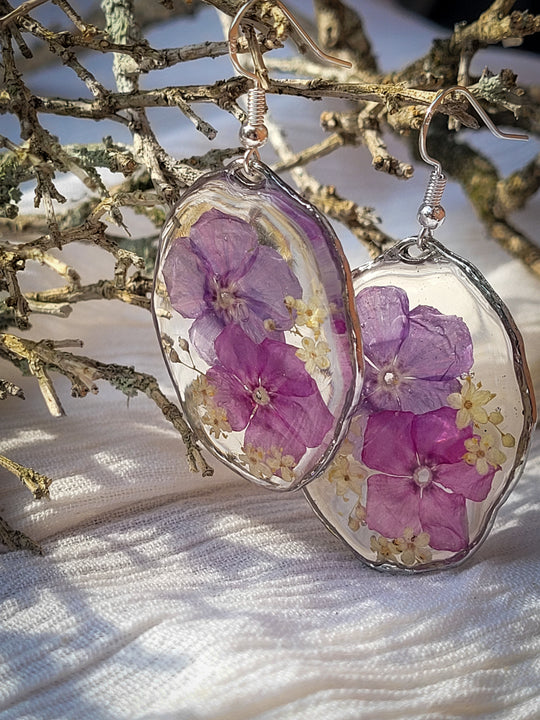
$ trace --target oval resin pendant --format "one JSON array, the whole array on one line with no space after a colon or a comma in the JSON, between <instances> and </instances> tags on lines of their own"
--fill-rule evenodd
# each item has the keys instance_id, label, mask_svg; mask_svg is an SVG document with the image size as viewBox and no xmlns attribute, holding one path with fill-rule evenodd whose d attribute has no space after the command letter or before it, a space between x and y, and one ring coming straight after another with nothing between
<instances>
[{"instance_id":1,"label":"oval resin pendant","mask_svg":"<svg viewBox=\"0 0 540 720\"><path fill-rule=\"evenodd\" d=\"M164 225L156 268L153 313L165 360L187 420L203 444L222 461L249 480L279 490L294 490L314 478L327 466L345 433L361 389L361 351L350 270L338 240L324 217L261 163L256 164L256 180L245 178L239 161L221 171L203 176L190 187Z\"/></svg>"},{"instance_id":2,"label":"oval resin pendant","mask_svg":"<svg viewBox=\"0 0 540 720\"><path fill-rule=\"evenodd\" d=\"M419 257L414 257L416 239L403 241L369 265L353 273L357 309L362 330L365 359L365 380L360 402L348 434L327 472L304 491L323 522L373 568L411 572L438 569L458 565L478 547L491 527L496 512L516 482L524 464L535 419L534 397L520 335L507 309L477 269L431 240Z\"/></svg>"}]
</instances>

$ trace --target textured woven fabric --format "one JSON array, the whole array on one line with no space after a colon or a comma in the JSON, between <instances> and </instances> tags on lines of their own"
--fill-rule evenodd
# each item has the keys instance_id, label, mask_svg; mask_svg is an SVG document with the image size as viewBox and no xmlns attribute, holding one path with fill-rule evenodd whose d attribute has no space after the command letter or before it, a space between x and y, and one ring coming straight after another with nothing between
<instances>
[{"instance_id":1,"label":"textured woven fabric","mask_svg":"<svg viewBox=\"0 0 540 720\"><path fill-rule=\"evenodd\" d=\"M253 720L434 720L466 718L529 720L540 717L540 621L539 512L540 438L536 438L524 476L498 516L491 534L471 560L458 570L413 577L386 576L364 567L342 543L327 532L299 492L290 496L259 489L215 464L215 476L204 479L187 471L181 440L146 397L130 400L101 382L99 395L77 400L69 398L69 384L60 378L57 385L68 416L51 419L32 378L21 379L8 364L0 364L0 376L22 383L27 399L10 398L0 405L1 452L54 477L50 501L33 501L8 473L0 471L0 515L44 544L43 558L20 552L0 555L0 720ZM448 220L438 237L479 266L508 303L523 331L538 392L540 376L540 282L487 241L469 206L451 182L444 197ZM84 353L102 360L131 364L158 377L172 397L149 315L123 304L102 302L79 305L68 320L36 318L32 337L83 337ZM416 212L428 174L422 167L409 184L372 172L364 149L338 153L317 166L318 176L382 215L386 230L398 237L414 232ZM401 64L428 48L434 31L380 3L359 1L385 70ZM318 141L317 117L324 105L271 97L268 104L287 124L292 145ZM219 37L219 27L209 9L201 18L171 27L160 39L163 46ZM62 257L88 269L84 282L111 274L110 263L94 248L67 248ZM523 82L537 78L540 60L491 53L491 69L520 65ZM503 168L520 163L528 150L481 137ZM186 124L176 130L169 116L157 118L164 134L179 146L195 132ZM540 207L537 201L515 220L530 232L539 225ZM353 265L363 259L361 251L339 227ZM220 133L219 144L234 144L232 120ZM182 70L185 83L200 80L195 64ZM229 74L226 65L211 65L211 78ZM209 149L202 139L192 152ZM129 219L136 233L140 220ZM222 114L208 111L216 123Z\"/></svg>"}]
</instances>

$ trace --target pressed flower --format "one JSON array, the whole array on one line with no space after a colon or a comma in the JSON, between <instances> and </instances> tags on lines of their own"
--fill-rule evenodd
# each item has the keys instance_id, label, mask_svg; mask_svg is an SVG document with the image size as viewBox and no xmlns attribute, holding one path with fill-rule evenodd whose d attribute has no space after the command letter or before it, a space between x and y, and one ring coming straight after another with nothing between
<instances>
[{"instance_id":1,"label":"pressed flower","mask_svg":"<svg viewBox=\"0 0 540 720\"><path fill-rule=\"evenodd\" d=\"M361 495L363 482L365 475L363 466L354 459L343 454L339 454L332 463L327 476L329 481L335 485L337 495L346 498L347 494L351 491L357 495Z\"/></svg>"},{"instance_id":2,"label":"pressed flower","mask_svg":"<svg viewBox=\"0 0 540 720\"><path fill-rule=\"evenodd\" d=\"M455 419L456 411L444 406L438 410L418 415L407 412L382 411L371 416L366 426L362 458L365 465L376 472L367 479L366 521L369 528L387 537L401 538L407 527L417 536L427 531L432 549L458 551L468 545L468 526L466 512L466 499L478 502L485 499L490 490L495 470L491 467L486 474L480 474L475 467L463 461L465 442L472 437L472 428L457 429Z\"/></svg>"},{"instance_id":3,"label":"pressed flower","mask_svg":"<svg viewBox=\"0 0 540 720\"><path fill-rule=\"evenodd\" d=\"M431 562L432 554L429 548L430 539L429 534L425 532L415 535L412 528L404 528L403 536L394 540L394 545L401 554L400 561L407 566L413 566L416 562L423 563Z\"/></svg>"},{"instance_id":4,"label":"pressed flower","mask_svg":"<svg viewBox=\"0 0 540 720\"><path fill-rule=\"evenodd\" d=\"M177 363L181 362L177 352L174 347L174 342L172 338L166 334L162 334L161 339L162 347L164 352L169 359L171 363Z\"/></svg>"},{"instance_id":5,"label":"pressed flower","mask_svg":"<svg viewBox=\"0 0 540 720\"><path fill-rule=\"evenodd\" d=\"M312 338L304 337L302 340L302 347L296 351L296 356L305 363L306 371L312 376L316 369L323 370L327 370L330 366L330 362L328 356L330 349L329 345L324 341L315 342Z\"/></svg>"},{"instance_id":6,"label":"pressed flower","mask_svg":"<svg viewBox=\"0 0 540 720\"><path fill-rule=\"evenodd\" d=\"M467 451L463 457L467 464L475 466L479 474L484 475L489 472L491 467L498 469L506 460L506 456L496 447L494 438L488 434L481 436L474 436L465 440L465 447Z\"/></svg>"},{"instance_id":7,"label":"pressed flower","mask_svg":"<svg viewBox=\"0 0 540 720\"><path fill-rule=\"evenodd\" d=\"M503 434L501 439L502 443L503 446L507 448L511 448L515 446L515 437L510 433L507 433Z\"/></svg>"},{"instance_id":8,"label":"pressed flower","mask_svg":"<svg viewBox=\"0 0 540 720\"><path fill-rule=\"evenodd\" d=\"M354 450L354 446L350 439L348 437L344 440L343 440L340 446L339 450L339 454L345 456L349 455L353 455L352 454Z\"/></svg>"},{"instance_id":9,"label":"pressed flower","mask_svg":"<svg viewBox=\"0 0 540 720\"><path fill-rule=\"evenodd\" d=\"M350 514L348 520L348 527L354 532L359 530L360 526L365 525L366 515L366 509L359 499Z\"/></svg>"},{"instance_id":10,"label":"pressed flower","mask_svg":"<svg viewBox=\"0 0 540 720\"><path fill-rule=\"evenodd\" d=\"M501 414L500 410L497 409L497 410L490 412L488 419L489 422L495 425L498 425L502 423L504 419L503 415Z\"/></svg>"},{"instance_id":11,"label":"pressed flower","mask_svg":"<svg viewBox=\"0 0 540 720\"><path fill-rule=\"evenodd\" d=\"M224 327L230 324L238 324L256 343L271 335L275 339L283 339L283 331L292 328L293 320L283 301L286 296L301 297L302 291L299 282L281 255L274 248L259 244L256 230L245 221L212 208L204 213L191 227L189 238L179 238L174 242L163 264L163 274L172 307L184 317L194 319L189 331L190 340L204 359L211 363L215 361L213 343ZM267 329L263 322L271 317L274 330Z\"/></svg>"},{"instance_id":12,"label":"pressed flower","mask_svg":"<svg viewBox=\"0 0 540 720\"><path fill-rule=\"evenodd\" d=\"M316 338L318 338L320 334L320 327L324 322L327 316L327 312L318 302L316 296L306 303L302 300L297 300L294 306L297 312L296 323L299 326L305 326L313 330Z\"/></svg>"},{"instance_id":13,"label":"pressed flower","mask_svg":"<svg viewBox=\"0 0 540 720\"><path fill-rule=\"evenodd\" d=\"M278 329L277 326L276 322L272 319L271 318L267 318L263 323L264 328L270 333L274 332Z\"/></svg>"},{"instance_id":14,"label":"pressed flower","mask_svg":"<svg viewBox=\"0 0 540 720\"><path fill-rule=\"evenodd\" d=\"M286 308L288 309L291 316L292 318L292 312L294 309L296 305L297 299L290 295L286 295L284 299L284 303Z\"/></svg>"},{"instance_id":15,"label":"pressed flower","mask_svg":"<svg viewBox=\"0 0 540 720\"><path fill-rule=\"evenodd\" d=\"M495 394L483 389L481 382L475 384L469 375L465 379L460 392L453 393L448 396L447 401L448 405L458 411L456 418L456 424L458 428L463 428L473 423L484 424L488 422L489 417L487 411L482 407L495 397Z\"/></svg>"},{"instance_id":16,"label":"pressed flower","mask_svg":"<svg viewBox=\"0 0 540 720\"><path fill-rule=\"evenodd\" d=\"M267 479L276 474L280 475L285 482L291 482L295 479L294 470L296 462L293 456L289 455L284 455L280 448L272 447L268 453L262 448L256 448L250 444L244 447L244 453L240 455L241 462L248 465L251 473L259 479Z\"/></svg>"},{"instance_id":17,"label":"pressed flower","mask_svg":"<svg viewBox=\"0 0 540 720\"><path fill-rule=\"evenodd\" d=\"M274 448L279 448L284 456L291 455L297 463L308 447L318 447L332 426L333 417L323 400L316 382L306 371L303 363L296 356L296 347L266 338L261 344L254 343L238 325L230 325L225 328L215 341L218 363L209 369L206 375L210 383L216 387L215 403L226 410L229 423L234 431L245 430L244 445L262 449L268 453Z\"/></svg>"},{"instance_id":18,"label":"pressed flower","mask_svg":"<svg viewBox=\"0 0 540 720\"><path fill-rule=\"evenodd\" d=\"M244 452L239 457L240 461L248 466L251 474L258 479L267 479L271 477L273 473L269 466L265 463L266 453L262 448L256 448L251 445L247 445L243 448Z\"/></svg>"},{"instance_id":19,"label":"pressed flower","mask_svg":"<svg viewBox=\"0 0 540 720\"><path fill-rule=\"evenodd\" d=\"M422 304L410 310L407 294L402 289L390 286L375 286L362 289L355 298L362 331L365 359L364 406L373 410L399 410L423 413L445 406L449 394L459 389L458 376L469 371L473 363L472 340L467 327L461 318L453 315L444 315L434 308Z\"/></svg>"},{"instance_id":20,"label":"pressed flower","mask_svg":"<svg viewBox=\"0 0 540 720\"><path fill-rule=\"evenodd\" d=\"M227 414L224 408L209 404L205 413L201 419L204 424L209 426L209 434L214 435L216 439L219 439L222 433L227 438L227 433L231 432L231 427L228 421Z\"/></svg>"},{"instance_id":21,"label":"pressed flower","mask_svg":"<svg viewBox=\"0 0 540 720\"><path fill-rule=\"evenodd\" d=\"M291 455L284 454L281 448L272 447L269 454L266 457L266 463L270 469L272 474L280 475L285 482L292 482L295 478L294 469L296 465L295 458Z\"/></svg>"},{"instance_id":22,"label":"pressed flower","mask_svg":"<svg viewBox=\"0 0 540 720\"><path fill-rule=\"evenodd\" d=\"M210 384L206 376L198 376L191 384L189 388L190 396L194 405L196 406L207 407L208 405L213 403L213 399L216 391L215 387Z\"/></svg>"},{"instance_id":23,"label":"pressed flower","mask_svg":"<svg viewBox=\"0 0 540 720\"><path fill-rule=\"evenodd\" d=\"M385 537L372 535L370 539L370 549L377 554L377 561L384 562L389 560L396 561L396 554L398 553L398 549L393 542Z\"/></svg>"}]
</instances>

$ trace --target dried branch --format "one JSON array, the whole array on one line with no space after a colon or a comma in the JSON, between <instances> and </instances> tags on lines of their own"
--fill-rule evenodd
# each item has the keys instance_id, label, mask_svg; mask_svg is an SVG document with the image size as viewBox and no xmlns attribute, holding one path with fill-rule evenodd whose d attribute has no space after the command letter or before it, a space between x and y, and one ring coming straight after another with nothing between
<instances>
[{"instance_id":1,"label":"dried branch","mask_svg":"<svg viewBox=\"0 0 540 720\"><path fill-rule=\"evenodd\" d=\"M100 280L95 283L75 288L68 286L61 288L50 289L39 292L27 293L25 297L29 304L38 303L47 306L60 304L60 307L65 307L65 303L73 304L78 302L105 299L110 300L118 300L141 308L150 309L150 300L148 296L151 290L152 282L150 278L144 278L137 274L128 279L125 287L119 287L114 280Z\"/></svg>"},{"instance_id":2,"label":"dried branch","mask_svg":"<svg viewBox=\"0 0 540 720\"><path fill-rule=\"evenodd\" d=\"M0 465L18 478L32 494L35 499L40 499L49 497L49 488L52 482L51 478L41 474L30 468L25 467L15 462L4 455L0 454ZM42 550L39 544L20 531L12 528L4 519L0 517L0 543L4 545L10 550L15 550L19 549L28 550L35 554L42 554Z\"/></svg>"},{"instance_id":3,"label":"dried branch","mask_svg":"<svg viewBox=\"0 0 540 720\"><path fill-rule=\"evenodd\" d=\"M494 165L487 158L464 143L457 143L454 138L447 133L440 132L436 135L440 160L445 168L445 173L454 178L462 185L478 215L489 231L494 240L512 256L520 260L535 274L540 276L540 248L510 223L506 216L506 206L516 204L506 189L516 183L516 176L515 172L507 181L501 181ZM540 182L534 171L535 164L531 164L531 169L528 174L530 189L540 186Z\"/></svg>"},{"instance_id":4,"label":"dried branch","mask_svg":"<svg viewBox=\"0 0 540 720\"><path fill-rule=\"evenodd\" d=\"M134 108L139 109L162 107L175 107L182 103L212 102L229 111L231 104L247 92L249 82L244 78L234 77L211 85L170 87L148 90L139 90L135 89L124 92L110 94L106 100L99 98L93 100L37 97L39 112L97 120L107 118L118 119L118 113ZM373 101L385 103L388 108L396 109L405 105L429 105L435 96L434 92L378 83L339 83L329 80L296 80L282 81L270 79L267 92L283 95L292 95L317 100L327 97L361 101ZM12 112L13 100L5 96L0 99L0 113Z\"/></svg>"},{"instance_id":5,"label":"dried branch","mask_svg":"<svg viewBox=\"0 0 540 720\"><path fill-rule=\"evenodd\" d=\"M461 49L466 47L478 49L485 46L498 43L508 39L522 38L540 31L540 15L534 16L529 11L519 12L510 12L516 0L496 0L476 21L468 25L464 24L457 26L451 40L452 47Z\"/></svg>"},{"instance_id":6,"label":"dried branch","mask_svg":"<svg viewBox=\"0 0 540 720\"><path fill-rule=\"evenodd\" d=\"M35 499L40 499L49 496L49 488L52 482L50 478L37 472L32 469L23 466L0 454L0 465L19 478L19 479L32 494Z\"/></svg>"},{"instance_id":7,"label":"dried branch","mask_svg":"<svg viewBox=\"0 0 540 720\"><path fill-rule=\"evenodd\" d=\"M378 228L371 208L360 207L356 203L342 198L336 191L334 187L323 185L310 175L301 167L290 170L294 180L304 195L311 201L324 213L347 226L351 231L365 246L374 258L395 242ZM295 156L287 144L280 128L268 118L266 122L269 133L269 138L278 155L285 164Z\"/></svg>"},{"instance_id":8,"label":"dried branch","mask_svg":"<svg viewBox=\"0 0 540 720\"><path fill-rule=\"evenodd\" d=\"M0 19L0 29L2 29L10 24L18 18L25 15L34 9L48 1L49 0L27 0L17 7L18 8L13 9Z\"/></svg>"},{"instance_id":9,"label":"dried branch","mask_svg":"<svg viewBox=\"0 0 540 720\"><path fill-rule=\"evenodd\" d=\"M378 72L378 67L376 59L372 51L370 40L365 33L361 17L353 10L339 0L315 0L314 5L317 17L318 35L319 42L324 49L350 62L356 70L372 75Z\"/></svg>"},{"instance_id":10,"label":"dried branch","mask_svg":"<svg viewBox=\"0 0 540 720\"><path fill-rule=\"evenodd\" d=\"M7 547L10 550L28 550L35 554L40 555L42 554L42 550L39 544L20 531L12 528L4 519L0 517L0 543Z\"/></svg>"},{"instance_id":11,"label":"dried branch","mask_svg":"<svg viewBox=\"0 0 540 720\"><path fill-rule=\"evenodd\" d=\"M105 0L85 18L66 0L52 0L64 14L67 30L46 27L32 17L32 12L43 0L27 0L15 9L5 0L0 1L0 35L4 81L0 102L0 112L19 119L20 138L0 137L0 292L0 330L28 328L33 312L68 317L75 302L116 299L148 310L152 279L146 274L155 252L156 233L135 241L124 236L123 208L129 207L151 218L157 228L181 192L205 172L222 167L224 162L240 152L238 148L215 149L200 157L174 158L162 147L147 116L148 108L165 107L188 118L196 130L211 140L217 131L197 113L197 104L210 103L242 121L244 113L238 102L249 86L245 77L232 77L207 84L142 88L141 76L176 65L227 54L227 44L218 38L181 47L153 48L144 36L143 28L155 18L190 13L201 5L146 3L135 0ZM389 152L387 138L390 133L414 145L426 108L440 88L464 83L488 108L494 119L540 135L540 88L519 86L512 70L472 76L471 63L480 48L510 39L514 42L540 30L540 16L512 10L512 0L495 0L475 22L457 26L451 36L435 40L423 57L388 74L381 74L361 17L341 0L314 0L320 44L330 52L353 62L350 70L319 64L299 54L288 60L272 58L269 52L290 37L301 46L284 15L271 0L260 0L250 12L269 73L268 92L312 99L335 98L347 101L347 110L322 113L321 122L328 135L323 141L295 152L285 143L283 130L269 121L271 139L280 159L277 170L289 170L301 191L325 213L347 226L374 257L394 241L379 229L375 210L359 206L307 173L309 163L344 146L359 146L369 151L374 168L404 180L412 176L412 164ZM97 392L97 381L105 380L129 396L141 391L156 403L184 440L190 468L212 473L178 408L167 400L153 377L119 365L108 365L61 349L82 344L78 341L31 340L4 332L0 336L0 356L35 378L52 414L64 413L52 379L55 372L69 377L76 397ZM510 213L523 206L540 188L539 158L503 179L491 162L464 144L457 144L447 131L437 140L445 171L460 182L486 228L498 243L535 273L540 274L540 251L534 242L512 227ZM106 136L102 143L62 145L40 122L42 115L112 121L132 133L129 144ZM31 92L22 70L50 62L67 66L80 81L82 98L46 97ZM68 265L51 252L72 243L94 244L114 259L114 276L83 284L80 269ZM30 261L42 264L61 277L60 287L22 291L19 279ZM56 185L56 173L71 173L84 183L89 193L79 204L62 211L63 198ZM440 109L451 128L479 126L465 101L447 101ZM51 480L0 456L0 464L27 484L32 491L44 494ZM113 60L116 87L107 87L87 66L88 53L108 54ZM35 184L35 201L41 210L33 215L18 216L22 182ZM37 550L32 541L0 520L0 543ZM205 0L227 18L237 12L241 0ZM113 188L105 187L100 168L124 174L124 182ZM23 396L17 385L0 379L0 400ZM247 42L240 40L239 52L247 51ZM112 234L109 222L123 229ZM292 77L277 79L278 71Z\"/></svg>"},{"instance_id":12,"label":"dried branch","mask_svg":"<svg viewBox=\"0 0 540 720\"><path fill-rule=\"evenodd\" d=\"M381 109L380 105L375 103L367 103L361 112L349 113L340 113L330 112L321 114L321 125L326 130L331 130L338 133L344 140L348 139L349 144L362 144L366 146L372 157L372 164L375 170L382 171L403 179L409 179L413 173L413 167L407 162L401 161L389 154L384 138L384 133L379 120L378 115Z\"/></svg>"},{"instance_id":13,"label":"dried branch","mask_svg":"<svg viewBox=\"0 0 540 720\"><path fill-rule=\"evenodd\" d=\"M497 216L505 216L524 207L529 199L537 192L540 187L540 154L520 171L513 173L507 178L498 181L496 191L496 201L494 212Z\"/></svg>"},{"instance_id":14,"label":"dried branch","mask_svg":"<svg viewBox=\"0 0 540 720\"><path fill-rule=\"evenodd\" d=\"M0 400L4 400L9 396L20 397L18 398L24 399L24 393L22 389L14 384L8 381L0 379Z\"/></svg>"},{"instance_id":15,"label":"dried branch","mask_svg":"<svg viewBox=\"0 0 540 720\"><path fill-rule=\"evenodd\" d=\"M98 393L97 381L105 380L128 397L134 397L141 391L160 408L165 417L180 434L185 445L188 463L193 472L200 471L203 476L211 475L213 471L202 456L201 450L191 431L177 407L167 399L153 376L138 372L132 367L104 363L87 357L75 355L60 349L64 347L82 346L81 340L66 340L58 341L44 340L37 342L2 332L0 336L0 354L15 364L28 369L36 378L49 411L55 416L65 414L60 401L52 385L50 375L52 371L60 373L70 380L72 387L72 397L80 397Z\"/></svg>"}]
</instances>

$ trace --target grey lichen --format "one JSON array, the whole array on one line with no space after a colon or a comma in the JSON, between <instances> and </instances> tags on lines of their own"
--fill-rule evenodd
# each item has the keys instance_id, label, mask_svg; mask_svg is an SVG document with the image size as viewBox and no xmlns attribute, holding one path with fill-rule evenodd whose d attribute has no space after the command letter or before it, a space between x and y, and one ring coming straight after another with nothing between
<instances>
[{"instance_id":1,"label":"grey lichen","mask_svg":"<svg viewBox=\"0 0 540 720\"><path fill-rule=\"evenodd\" d=\"M66 318L75 304L89 300L118 300L149 311L157 232L133 241L107 223L123 228L123 209L129 207L151 218L157 228L182 191L206 171L219 169L239 148L213 150L202 156L174 158L161 146L148 117L147 108L166 107L189 118L195 129L210 139L217 131L196 113L197 103L211 103L240 120L245 116L237 101L249 85L244 77L232 77L209 84L152 88L140 87L142 74L227 53L227 44L219 37L198 44L164 49L152 48L143 31L152 18L199 12L200 3L103 0L100 10L83 19L67 0L55 3L64 11L69 29L47 28L33 18L32 11L46 0L28 0L15 9L5 0L0 0L0 32L4 82L0 100L0 114L9 114L20 122L20 138L0 138L0 358L35 378L50 411L55 417L64 413L53 379L57 373L69 378L75 397L98 392L99 382L107 382L129 398L141 392L155 403L184 440L189 466L207 476L212 472L178 407L168 400L153 377L128 366L112 365L66 351L65 347L81 347L81 341L28 340L23 331L30 326L32 313L47 313ZM260 29L259 42L269 68L283 70L312 80L278 80L270 73L267 91L315 99L330 97L346 99L352 104L347 112L323 112L322 122L329 135L322 143L292 153L281 129L269 123L270 136L283 168L290 170L297 185L323 212L345 224L374 257L393 241L380 228L376 210L361 207L307 173L307 164L346 145L363 145L371 155L374 168L404 182L413 174L406 146L402 159L389 152L385 137L393 133L406 144L414 140L425 111L441 87L464 83L506 123L540 134L540 95L537 88L519 87L512 70L472 76L470 63L479 49L508 38L519 38L540 31L540 16L512 10L513 0L495 0L475 22L458 26L449 37L435 40L426 54L404 68L381 74L361 17L341 0L314 0L321 45L353 62L350 70L329 68L297 55L291 60L272 60L270 50L286 41L291 26L271 0L260 0L249 13ZM503 179L493 164L447 132L438 136L438 152L447 169L461 184L492 237L539 276L540 251L533 241L512 227L507 216L534 195L540 185L537 161ZM63 145L40 122L43 115L113 121L131 132L132 142L123 144L108 136L100 143ZM55 63L67 66L87 88L86 98L41 97L30 90L21 67L32 67L32 53L36 64ZM86 285L81 282L81 274L49 251L76 242L92 243L114 258L114 275ZM35 497L45 497L52 480L0 454L0 464L28 487ZM31 260L57 272L59 287L23 291L18 279ZM57 173L70 173L84 183L90 193L78 203L65 209L56 181ZM114 59L115 87L105 87L85 65L88 51L110 54ZM457 99L439 107L454 128L477 125L466 104ZM39 549L34 542L0 519L0 541L11 548ZM22 184L32 180L39 212L28 216L18 215ZM18 402L23 396L16 384L0 379L0 402ZM232 17L243 0L206 0L209 5ZM122 184L109 188L100 176L102 167L125 176ZM244 39L240 41L240 52L247 49Z\"/></svg>"}]
</instances>

